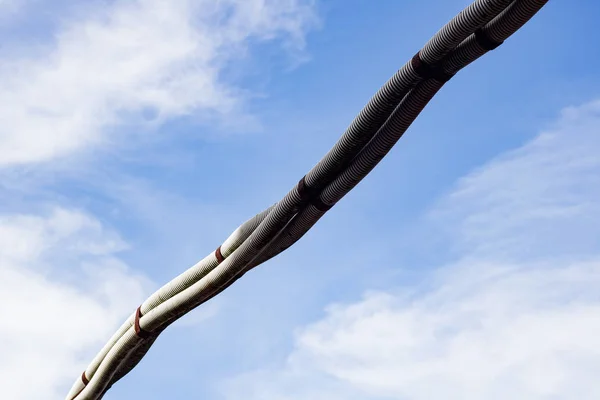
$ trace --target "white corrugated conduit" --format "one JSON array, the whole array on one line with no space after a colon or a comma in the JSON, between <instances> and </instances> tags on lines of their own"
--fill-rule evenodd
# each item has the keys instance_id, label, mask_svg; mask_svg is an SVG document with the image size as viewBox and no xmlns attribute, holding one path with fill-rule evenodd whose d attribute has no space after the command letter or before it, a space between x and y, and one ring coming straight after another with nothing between
<instances>
[{"instance_id":1,"label":"white corrugated conduit","mask_svg":"<svg viewBox=\"0 0 600 400\"><path fill-rule=\"evenodd\" d=\"M147 299L125 322L96 356L88 367L76 381L66 398L68 400L99 400L113 384L129 372L143 357L162 331L180 317L221 292L251 269L275 256L295 243L336 203L364 178L392 148L431 99L457 72L486 53L496 48L521 27L545 5L548 0L476 0L447 24L373 96L332 149L290 191L283 199L243 224L214 252L164 286Z\"/></svg>"}]
</instances>

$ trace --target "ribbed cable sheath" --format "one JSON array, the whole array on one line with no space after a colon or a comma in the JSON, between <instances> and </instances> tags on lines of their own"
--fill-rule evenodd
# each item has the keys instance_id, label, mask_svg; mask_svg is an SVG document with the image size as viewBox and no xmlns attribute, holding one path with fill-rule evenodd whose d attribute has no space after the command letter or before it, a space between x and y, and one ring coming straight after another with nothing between
<instances>
[{"instance_id":1,"label":"ribbed cable sheath","mask_svg":"<svg viewBox=\"0 0 600 400\"><path fill-rule=\"evenodd\" d=\"M238 273L234 274L224 266L231 258L227 258L219 265L198 282L194 283L191 287L179 293L150 311L140 319L140 326L144 331L153 332L162 330L181 316L190 311L199 304L211 298L211 294L224 285L228 286L243 275ZM127 364L134 364L140 361L130 358L129 353L133 353L139 348L143 349L141 345L143 340L135 334L133 328L129 328L112 346L99 366L95 375L76 398L78 400L96 400L99 394L106 391L106 387L116 381L114 377L119 369L127 370Z\"/></svg>"},{"instance_id":2,"label":"ribbed cable sheath","mask_svg":"<svg viewBox=\"0 0 600 400\"><path fill-rule=\"evenodd\" d=\"M367 145L352 162L349 167L324 189L320 198L322 202L328 205L332 205L336 203L370 172L389 151L424 107L443 84L432 79L424 82L408 94L374 138ZM492 33L491 38L497 41L503 41L516 31L546 4L547 0L518 0L488 24L490 25L482 30L487 34ZM455 56L451 55L442 61L442 69L453 72L469 63L464 61L458 66L455 60L465 53L461 52L470 47L475 48L480 47L479 42L467 39L465 44ZM472 51L471 56L480 57L479 52ZM453 67L446 64L453 61Z\"/></svg>"},{"instance_id":3,"label":"ribbed cable sheath","mask_svg":"<svg viewBox=\"0 0 600 400\"><path fill-rule=\"evenodd\" d=\"M382 127L378 133L357 156L343 173L324 189L321 198L325 204L334 204L358 183L389 151L431 99L444 84L431 78L420 83L405 97L389 119ZM295 223L290 224L288 231L282 232L275 244L262 258L258 258L251 266L257 265L274 256L290 246L308 231L321 217L324 213L317 213L313 206L309 204L307 212L301 212Z\"/></svg>"},{"instance_id":4,"label":"ribbed cable sheath","mask_svg":"<svg viewBox=\"0 0 600 400\"><path fill-rule=\"evenodd\" d=\"M136 335L132 327L124 333L110 349L107 353L103 361L98 367L95 375L76 397L77 400L97 400L111 382L111 379L118 370L122 361L129 357L130 352L134 352L136 348L143 340Z\"/></svg>"},{"instance_id":5,"label":"ribbed cable sheath","mask_svg":"<svg viewBox=\"0 0 600 400\"><path fill-rule=\"evenodd\" d=\"M435 35L430 39L419 53L422 60L429 64L433 64L439 61L446 54L474 32L478 28L489 22L501 12L508 7L512 0L510 1L485 1L475 2L466 8L448 23Z\"/></svg>"},{"instance_id":6,"label":"ribbed cable sheath","mask_svg":"<svg viewBox=\"0 0 600 400\"><path fill-rule=\"evenodd\" d=\"M334 146L317 165L308 172L305 177L306 185L319 190L321 186L329 182L342 171L345 167L374 135L389 116L399 102L422 78L414 70L412 63L408 62L376 93L354 120L350 126ZM419 53L422 60L430 64L434 64L440 61L449 51L471 34L475 30L481 27L504 10L512 1L476 1L462 11L448 23L430 39ZM304 217L295 223L294 228L301 225L305 228L298 228L302 233L294 239L284 234L275 242L275 248L271 249L263 254L258 263L268 260L289 247L317 222L317 220L309 220Z\"/></svg>"},{"instance_id":7,"label":"ribbed cable sheath","mask_svg":"<svg viewBox=\"0 0 600 400\"><path fill-rule=\"evenodd\" d=\"M499 43L503 42L511 36L536 14L549 0L516 0L499 15L483 27L481 31L492 40ZM474 61L486 52L482 47L478 45L476 40L475 35L471 35L468 39L461 43L444 61L442 68L449 73L454 73Z\"/></svg>"},{"instance_id":8,"label":"ribbed cable sheath","mask_svg":"<svg viewBox=\"0 0 600 400\"><path fill-rule=\"evenodd\" d=\"M320 188L334 178L337 174L362 148L373 136L406 94L421 78L415 71L411 62L408 62L389 79L376 93L353 121L346 131L333 147L306 175L306 184L311 188ZM510 4L512 0L482 0L474 2L458 14L430 39L419 53L422 60L430 64L434 64L440 60L452 49L477 29L482 26L496 16Z\"/></svg>"},{"instance_id":9,"label":"ribbed cable sheath","mask_svg":"<svg viewBox=\"0 0 600 400\"><path fill-rule=\"evenodd\" d=\"M153 336L143 341L137 345L122 361L111 378L111 383L119 380L132 370L142 359L157 339L160 332L153 332Z\"/></svg>"},{"instance_id":10,"label":"ribbed cable sheath","mask_svg":"<svg viewBox=\"0 0 600 400\"><path fill-rule=\"evenodd\" d=\"M142 313L145 314L149 311L176 294L189 287L204 276L218 265L218 261L212 253L203 260L174 279L147 299L141 306ZM232 254L254 231L274 207L273 205L244 223L233 232L223 243L220 247L221 255L226 258Z\"/></svg>"},{"instance_id":11,"label":"ribbed cable sheath","mask_svg":"<svg viewBox=\"0 0 600 400\"><path fill-rule=\"evenodd\" d=\"M177 318L219 293L252 268L288 247L300 238L325 212L316 208L295 186L278 204L260 214L259 221L247 229L243 239L233 239L221 246L222 253L209 256L153 295L140 308L139 328L151 336L147 339L141 339L133 328L134 314L127 320L105 347L104 356L84 376L90 380L86 387L76 382L67 399L98 400L110 386L133 368L147 351L158 334ZM422 80L409 62L378 91L330 152L306 175L305 181L309 189L320 188L317 199L332 206L370 172L392 147L428 102L443 85L441 81L433 79ZM442 69L452 74L486 52L479 43L501 42L520 27L548 1L537 0L495 1L476 1L460 13L435 35L418 54L425 63L435 63L443 59ZM472 34L479 31L479 38Z\"/></svg>"},{"instance_id":12,"label":"ribbed cable sheath","mask_svg":"<svg viewBox=\"0 0 600 400\"><path fill-rule=\"evenodd\" d=\"M319 210L313 204L307 204L296 216L282 231L264 251L246 267L250 269L265 262L276 256L287 249L296 242L310 229L311 229L326 212Z\"/></svg>"},{"instance_id":13,"label":"ribbed cable sheath","mask_svg":"<svg viewBox=\"0 0 600 400\"><path fill-rule=\"evenodd\" d=\"M246 222L232 233L221 246L222 254L226 259L254 230L270 211L273 206L270 207ZM110 381L115 382L125 375L138 364L154 342L158 333L166 328L169 324L164 324L153 332L153 336L148 340L142 341L129 356L122 360ZM213 269L217 264L211 262L210 267L203 270L198 269L192 277L188 274L176 291L174 290L169 293L168 297L160 290L154 294L161 292L162 301L155 303L152 308L148 308L144 311L143 305L149 302L152 298L152 296L142 305L142 311L144 315L150 310L180 292L188 288ZM180 277L191 271L196 267L193 267L180 276ZM210 258L214 255L212 253L206 258Z\"/></svg>"},{"instance_id":14,"label":"ribbed cable sheath","mask_svg":"<svg viewBox=\"0 0 600 400\"><path fill-rule=\"evenodd\" d=\"M151 296L142 304L141 308L143 315L151 309L193 284L204 276L218 264L213 252L198 263L165 285ZM220 248L224 257L229 256L240 244L244 242L247 238L269 213L273 207L273 205L245 222L232 233L223 243ZM122 337L125 332L133 326L134 320L134 314L132 314L122 325L110 339L92 361L84 373L89 379L93 378L98 367L114 344ZM69 393L66 399L73 399L84 387L83 382L79 378L74 384Z\"/></svg>"},{"instance_id":15,"label":"ribbed cable sheath","mask_svg":"<svg viewBox=\"0 0 600 400\"><path fill-rule=\"evenodd\" d=\"M343 173L324 189L321 196L322 201L328 204L334 204L338 201L366 176L389 151L431 99L444 84L432 79L422 82L406 96L396 110L381 128L376 137L368 143Z\"/></svg>"},{"instance_id":16,"label":"ribbed cable sheath","mask_svg":"<svg viewBox=\"0 0 600 400\"><path fill-rule=\"evenodd\" d=\"M501 43L509 37L521 27L546 4L548 0L517 0L500 14L481 29L482 33L489 36L491 40ZM275 256L291 246L305 234L320 218L323 214L317 215L305 213L300 216L282 232L270 248L255 262L259 264ZM477 41L473 33L442 60L441 66L444 71L450 74L454 74L487 52ZM346 192L338 195L338 200L328 199L320 194L320 201L328 205L334 205ZM353 184L344 184L348 191L358 183L365 175L353 177L358 180ZM393 146L394 142L388 142L388 146ZM381 134L378 132L373 141ZM371 169L377 164L377 160ZM339 181L336 185L340 185Z\"/></svg>"},{"instance_id":17,"label":"ribbed cable sheath","mask_svg":"<svg viewBox=\"0 0 600 400\"><path fill-rule=\"evenodd\" d=\"M489 24L486 26L487 34L494 40L499 41L503 41L519 29L533 17L549 0L517 0Z\"/></svg>"}]
</instances>

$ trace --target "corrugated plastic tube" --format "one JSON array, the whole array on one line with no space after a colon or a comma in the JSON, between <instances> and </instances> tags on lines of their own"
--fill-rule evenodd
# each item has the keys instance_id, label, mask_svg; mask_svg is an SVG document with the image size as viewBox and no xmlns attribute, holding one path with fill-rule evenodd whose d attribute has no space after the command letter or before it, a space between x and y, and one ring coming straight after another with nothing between
<instances>
[{"instance_id":1,"label":"corrugated plastic tube","mask_svg":"<svg viewBox=\"0 0 600 400\"><path fill-rule=\"evenodd\" d=\"M440 73L449 77L507 38L531 18L547 1L533 0L499 1L481 0L470 5L441 29L415 57L419 62L436 68L437 77L423 76L414 58L397 72L373 97L330 151L304 178L305 189L326 206L334 205L371 171L393 146L430 100L444 84L446 79L439 80ZM70 392L67 399L97 400L119 379L137 364L162 330L175 320L222 291L249 270L289 247L310 229L326 211L316 207L296 185L280 202L259 214L238 228L223 244L217 253L210 255L160 289L141 305L139 310L129 317L92 362ZM138 329L149 335L145 338L141 338Z\"/></svg>"},{"instance_id":2,"label":"corrugated plastic tube","mask_svg":"<svg viewBox=\"0 0 600 400\"><path fill-rule=\"evenodd\" d=\"M211 253L205 258L165 285L153 294L140 306L140 310L145 313L186 288L203 277L218 264L215 253ZM273 205L247 221L237 228L223 243L220 247L221 254L225 257L231 254L240 244L244 242L247 238L268 214L273 207ZM101 350L92 361L84 373L85 379L88 380L92 379L95 374L98 367L109 351L119 339L123 336L126 331L134 326L135 316L134 312L122 325ZM74 398L83 389L84 385L83 379L78 379L73 386L67 398L69 399Z\"/></svg>"},{"instance_id":3,"label":"corrugated plastic tube","mask_svg":"<svg viewBox=\"0 0 600 400\"><path fill-rule=\"evenodd\" d=\"M492 49L482 41L481 37L488 37L492 43L499 44L503 42L527 22L531 18L546 4L548 0L520 0L513 3L499 15L483 27L477 35L472 34L443 59L440 66L447 75L453 75ZM379 154L371 157L369 161L361 161L363 171L354 173L345 171L319 195L319 201L327 206L332 206L355 186L366 174L372 170L379 161L386 154L405 131L428 101L439 89L432 89L430 97L424 94L419 95L422 103L411 106L412 113L407 112L406 108L398 107L385 124L393 124L395 130L392 135L394 140L388 140L383 143L377 144L383 133L381 128L369 144L371 148L377 145L380 149L374 153ZM306 211L301 211L299 216L286 228L265 252L252 263L251 267L258 265L275 256L288 248L303 236L325 213L310 204ZM404 120L400 125L390 120L401 118ZM357 159L367 149L363 148ZM386 130L390 136L389 125ZM412 114L414 118L406 118Z\"/></svg>"}]
</instances>

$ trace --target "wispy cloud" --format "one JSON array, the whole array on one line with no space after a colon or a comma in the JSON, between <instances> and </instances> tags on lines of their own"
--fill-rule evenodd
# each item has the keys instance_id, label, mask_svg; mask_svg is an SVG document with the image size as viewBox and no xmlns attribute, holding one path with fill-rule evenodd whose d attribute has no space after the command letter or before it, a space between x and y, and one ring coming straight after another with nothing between
<instances>
[{"instance_id":1,"label":"wispy cloud","mask_svg":"<svg viewBox=\"0 0 600 400\"><path fill-rule=\"evenodd\" d=\"M62 398L69 383L84 367L89 358L110 335L116 327L136 306L148 292L150 282L142 276L132 273L116 254L127 246L119 236L90 216L78 211L56 208L43 215L0 215L0 291L0 383L3 397L13 399Z\"/></svg>"},{"instance_id":2,"label":"wispy cloud","mask_svg":"<svg viewBox=\"0 0 600 400\"><path fill-rule=\"evenodd\" d=\"M279 39L290 49L302 49L305 34L315 21L310 0L222 0L217 2L206 0L178 0L166 2L159 0L138 0L95 3L76 13L77 20L67 19L54 34L54 41L41 50L38 45L31 56L11 55L0 61L0 102L3 106L0 112L0 166L46 161L95 145L134 138L134 134L117 137L116 129L123 124L157 125L168 119L192 114L201 118L234 119L244 120L243 104L244 94L221 76L222 71L234 60L239 60L252 42Z\"/></svg>"},{"instance_id":3,"label":"wispy cloud","mask_svg":"<svg viewBox=\"0 0 600 400\"><path fill-rule=\"evenodd\" d=\"M302 54L306 32L316 23L312 0L146 0L85 3L60 2L55 7L68 7L59 20L43 27L57 29L53 32L33 32L37 37L28 43L26 28L3 48L0 57L0 165L3 177L0 192L3 202L0 218L0 381L2 398L19 400L63 398L73 381L128 314L148 295L152 282L129 269L119 252L130 248L126 240L89 211L99 212L93 200L84 201L76 197L79 186L93 191L96 199L105 195L106 169L87 168L84 162L70 163L66 156L86 155L85 151L104 145L111 148L139 143L141 136L173 119L192 116L196 121L249 123L253 117L246 112L247 93L242 85L229 77L258 42L275 41L293 58ZM35 19L47 14L23 6L23 1L0 2L0 19L17 11L36 12ZM176 325L188 328L217 314L216 304ZM154 194L153 199L132 205L122 198L118 202L143 214L167 196ZM117 228L127 230L131 221L121 220ZM128 179L126 194L137 190ZM127 177L127 171L118 171L114 174ZM71 184L74 174L81 183ZM109 205L99 211L113 212ZM110 193L117 184L112 179ZM92 176L95 182L82 182ZM80 212L84 204L90 209Z\"/></svg>"},{"instance_id":4,"label":"wispy cloud","mask_svg":"<svg viewBox=\"0 0 600 400\"><path fill-rule=\"evenodd\" d=\"M449 229L456 240L456 251L473 256L521 260L525 258L552 258L565 254L581 255L593 253L597 254L600 229L596 223L600 215L600 174L600 160L597 156L600 140L596 134L600 117L600 102L592 102L579 107L571 107L563 110L560 119L545 130L534 140L518 149L503 155L461 180L456 190L441 202L431 215L438 225Z\"/></svg>"},{"instance_id":5,"label":"wispy cloud","mask_svg":"<svg viewBox=\"0 0 600 400\"><path fill-rule=\"evenodd\" d=\"M600 329L600 299L597 294L600 277L599 229L600 165L597 155L600 150L600 102L565 109L559 120L529 143L490 162L459 181L454 191L443 198L425 219L437 229L444 228L456 241L456 261L426 275L422 286L404 290L370 293L357 303L331 305L322 320L301 329L298 333L293 351L283 365L249 373L227 382L225 391L232 399L244 393L246 398L295 399L321 398L470 399L596 399L600 394L596 376L600 369L600 340L595 333Z\"/></svg>"}]
</instances>

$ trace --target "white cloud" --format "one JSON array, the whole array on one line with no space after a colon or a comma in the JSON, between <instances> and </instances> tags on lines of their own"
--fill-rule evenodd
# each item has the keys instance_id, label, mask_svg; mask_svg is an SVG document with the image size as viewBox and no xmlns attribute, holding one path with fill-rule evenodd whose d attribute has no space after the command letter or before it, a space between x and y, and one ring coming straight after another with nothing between
<instances>
[{"instance_id":1,"label":"white cloud","mask_svg":"<svg viewBox=\"0 0 600 400\"><path fill-rule=\"evenodd\" d=\"M123 124L143 121L147 124L158 124L168 119L192 114L207 117L244 120L241 104L243 96L240 91L223 80L220 73L233 60L240 59L252 41L280 38L288 48L302 49L304 35L314 21L311 0L142 0L130 1L118 0L110 3L102 2L94 3L76 14L78 18L64 22L51 45L42 50L36 45L33 56L16 55L0 61L0 121L0 166L45 161L94 145L133 138L117 138L109 133Z\"/></svg>"},{"instance_id":2,"label":"white cloud","mask_svg":"<svg viewBox=\"0 0 600 400\"><path fill-rule=\"evenodd\" d=\"M149 288L149 281L134 274L114 254L126 246L117 234L108 230L93 218L82 213L58 208L44 216L26 215L0 216L0 355L0 383L2 398L18 400L51 399L62 399L72 381L81 373L89 360L119 325L143 299Z\"/></svg>"},{"instance_id":3,"label":"white cloud","mask_svg":"<svg viewBox=\"0 0 600 400\"><path fill-rule=\"evenodd\" d=\"M560 119L552 128L542 133L534 140L517 150L507 153L466 177L461 179L456 190L441 202L431 215L438 225L448 227L456 240L457 251L472 256L520 260L540 257L553 258L557 256L598 254L600 228L596 222L600 217L600 158L596 157L600 145L600 139L596 133L600 124L600 102L593 102L580 107L572 107L564 110Z\"/></svg>"},{"instance_id":4,"label":"white cloud","mask_svg":"<svg viewBox=\"0 0 600 400\"><path fill-rule=\"evenodd\" d=\"M323 319L299 331L293 351L283 365L252 372L227 382L226 394L231 397L283 399L438 399L598 399L600 394L597 377L600 372L600 299L597 288L600 284L600 205L600 162L597 155L600 151L600 101L564 110L559 121L526 145L492 161L460 181L454 191L442 199L428 217L436 229L443 227L456 239L457 261L429 274L421 287L403 291L371 293L355 304L330 305Z\"/></svg>"}]
</instances>

